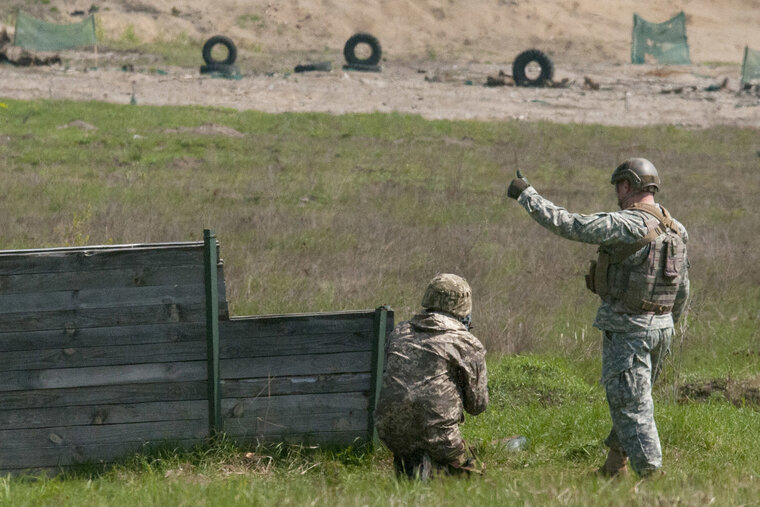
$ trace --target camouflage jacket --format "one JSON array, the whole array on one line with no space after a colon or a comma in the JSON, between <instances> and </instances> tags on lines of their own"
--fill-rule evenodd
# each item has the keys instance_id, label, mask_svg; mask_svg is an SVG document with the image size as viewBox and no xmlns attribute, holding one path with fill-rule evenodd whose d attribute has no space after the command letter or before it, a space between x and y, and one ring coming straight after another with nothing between
<instances>
[{"instance_id":1,"label":"camouflage jacket","mask_svg":"<svg viewBox=\"0 0 760 507\"><path fill-rule=\"evenodd\" d=\"M613 212L605 212L586 215L569 212L541 196L532 186L521 192L518 201L539 224L554 233L571 240L600 245L612 245L620 243L632 244L644 237L647 233L647 220L651 219L645 212L634 210L624 210ZM645 329L659 329L671 327L678 321L687 301L689 293L688 269L686 269L676 299L672 313L659 315L651 314L636 314L616 313L605 301L600 305L593 326L603 330L618 332L636 332ZM676 221L684 242L688 242L688 234L683 225ZM646 255L646 246L633 255Z\"/></svg>"},{"instance_id":2,"label":"camouflage jacket","mask_svg":"<svg viewBox=\"0 0 760 507\"><path fill-rule=\"evenodd\" d=\"M423 312L397 326L386 342L386 355L381 394L375 414L376 427L381 438L394 453L407 454L419 448L433 452L439 447L452 449L461 444L458 424L464 420L463 410L475 415L483 412L488 404L487 377L485 358L486 350L476 337L467 331L463 324L447 314L436 312Z\"/></svg>"}]
</instances>

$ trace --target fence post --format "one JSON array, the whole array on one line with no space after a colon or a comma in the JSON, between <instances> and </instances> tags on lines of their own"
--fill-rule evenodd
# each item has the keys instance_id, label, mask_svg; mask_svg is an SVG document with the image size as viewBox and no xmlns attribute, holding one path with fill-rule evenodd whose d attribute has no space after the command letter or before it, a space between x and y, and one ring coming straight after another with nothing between
<instances>
[{"instance_id":1,"label":"fence post","mask_svg":"<svg viewBox=\"0 0 760 507\"><path fill-rule=\"evenodd\" d=\"M208 402L209 412L209 437L222 430L220 385L219 364L219 310L217 265L218 261L216 236L214 229L204 229L204 253L206 304L207 369Z\"/></svg>"},{"instance_id":2,"label":"fence post","mask_svg":"<svg viewBox=\"0 0 760 507\"><path fill-rule=\"evenodd\" d=\"M387 323L390 312L392 318L392 309L388 306L380 306L375 311L373 329L373 336L371 366L370 393L368 411L368 441L372 446L378 443L378 437L374 422L374 411L378 403L382 384L382 378L384 366L385 341L388 330Z\"/></svg>"}]
</instances>

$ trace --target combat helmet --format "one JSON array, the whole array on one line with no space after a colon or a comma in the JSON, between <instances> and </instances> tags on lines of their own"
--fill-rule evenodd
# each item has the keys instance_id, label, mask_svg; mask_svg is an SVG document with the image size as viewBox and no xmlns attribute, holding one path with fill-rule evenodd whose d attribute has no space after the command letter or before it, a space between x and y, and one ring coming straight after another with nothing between
<instances>
[{"instance_id":1,"label":"combat helmet","mask_svg":"<svg viewBox=\"0 0 760 507\"><path fill-rule=\"evenodd\" d=\"M465 279L457 275L451 274L438 274L429 283L422 300L422 307L427 310L434 311L439 311L448 313L460 319L464 318L471 314L472 308L472 295L470 286Z\"/></svg>"},{"instance_id":2,"label":"combat helmet","mask_svg":"<svg viewBox=\"0 0 760 507\"><path fill-rule=\"evenodd\" d=\"M660 190L660 179L656 168L649 160L642 158L630 158L625 161L616 168L612 174L611 181L613 185L622 180L630 181L632 192L646 191L654 193Z\"/></svg>"}]
</instances>

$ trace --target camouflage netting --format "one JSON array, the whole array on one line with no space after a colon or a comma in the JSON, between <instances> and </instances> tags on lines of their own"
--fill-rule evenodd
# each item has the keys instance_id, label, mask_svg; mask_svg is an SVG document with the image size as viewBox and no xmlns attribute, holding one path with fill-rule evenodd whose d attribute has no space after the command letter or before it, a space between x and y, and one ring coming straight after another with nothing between
<instances>
[{"instance_id":1,"label":"camouflage netting","mask_svg":"<svg viewBox=\"0 0 760 507\"><path fill-rule=\"evenodd\" d=\"M742 84L745 84L760 81L760 51L756 51L746 47L742 66Z\"/></svg>"},{"instance_id":2,"label":"camouflage netting","mask_svg":"<svg viewBox=\"0 0 760 507\"><path fill-rule=\"evenodd\" d=\"M94 16L90 16L79 23L61 25L50 23L31 17L19 12L16 21L14 45L35 51L56 51L96 45L96 36Z\"/></svg>"},{"instance_id":3,"label":"camouflage netting","mask_svg":"<svg viewBox=\"0 0 760 507\"><path fill-rule=\"evenodd\" d=\"M650 23L634 13L632 47L631 53L632 63L637 64L649 63L653 60L662 64L691 64L686 34L686 20L685 13L681 12L668 21L661 23ZM648 62L647 55L650 57Z\"/></svg>"}]
</instances>

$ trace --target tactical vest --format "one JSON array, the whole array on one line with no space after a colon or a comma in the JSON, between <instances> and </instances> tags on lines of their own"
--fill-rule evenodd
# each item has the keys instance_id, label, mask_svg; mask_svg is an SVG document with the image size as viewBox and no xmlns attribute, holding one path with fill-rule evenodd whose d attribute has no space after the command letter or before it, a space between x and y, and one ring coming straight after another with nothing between
<instances>
[{"instance_id":1,"label":"tactical vest","mask_svg":"<svg viewBox=\"0 0 760 507\"><path fill-rule=\"evenodd\" d=\"M586 277L586 285L593 292L597 294L617 312L637 314L645 313L664 314L671 312L683 275L686 253L686 247L676 224L666 210L655 205L637 203L628 208L645 212L655 218L647 221L648 234L636 243L610 246L599 246L597 261L591 261L589 273Z\"/></svg>"}]
</instances>

